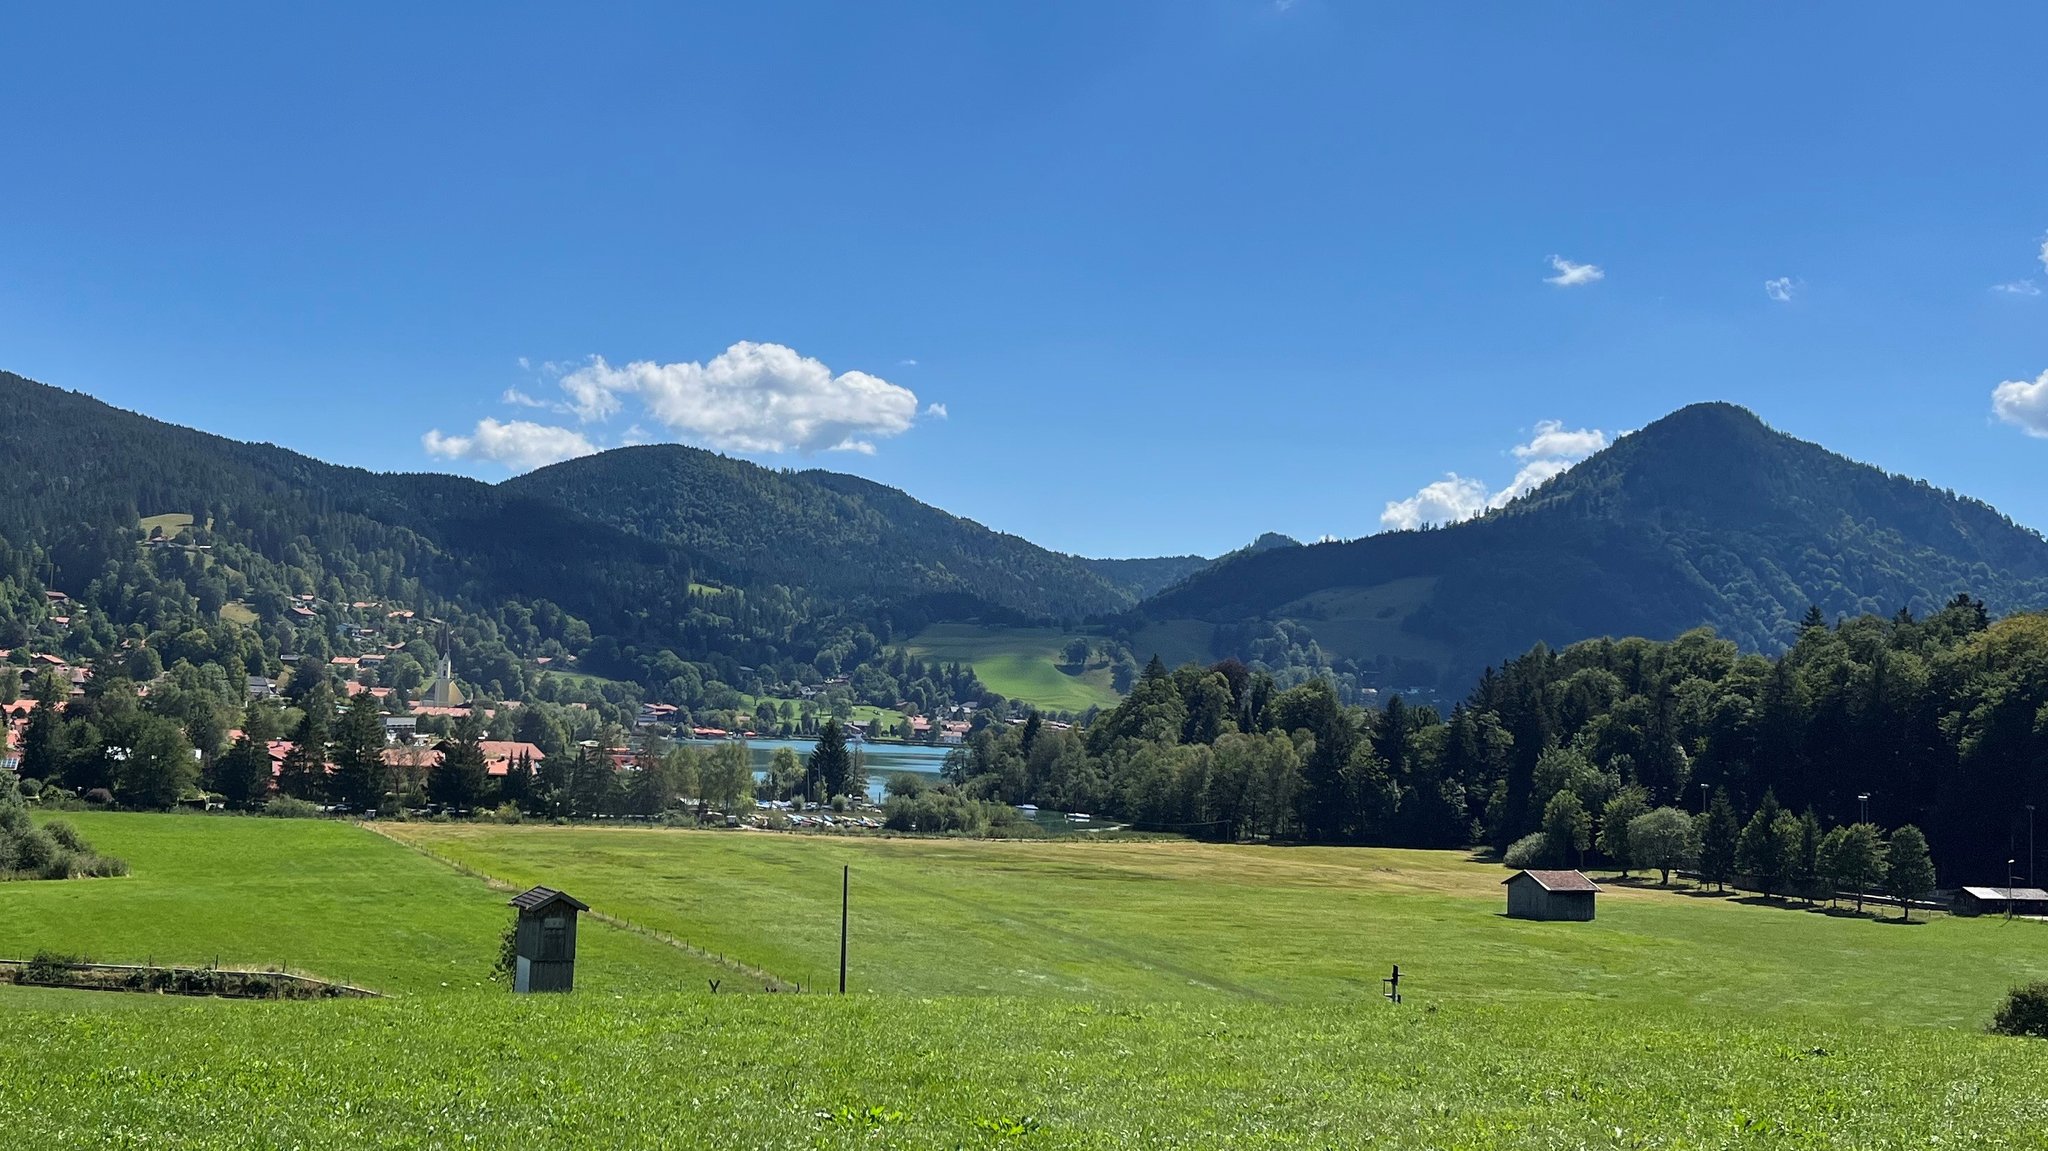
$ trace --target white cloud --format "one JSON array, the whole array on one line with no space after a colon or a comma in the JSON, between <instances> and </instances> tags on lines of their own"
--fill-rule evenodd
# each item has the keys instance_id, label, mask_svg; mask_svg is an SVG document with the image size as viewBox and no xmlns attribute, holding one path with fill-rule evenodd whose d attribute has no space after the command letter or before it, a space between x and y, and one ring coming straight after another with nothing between
<instances>
[{"instance_id":1,"label":"white cloud","mask_svg":"<svg viewBox=\"0 0 2048 1151\"><path fill-rule=\"evenodd\" d=\"M1489 488L1482 481L1448 473L1445 479L1427 485L1409 499L1387 503L1380 519L1385 528L1401 530L1413 529L1428 523L1453 523L1471 518L1487 509Z\"/></svg>"},{"instance_id":2,"label":"white cloud","mask_svg":"<svg viewBox=\"0 0 2048 1151\"><path fill-rule=\"evenodd\" d=\"M2048 439L2048 370L2044 372L2031 383L2017 380L2002 382L1993 391L1993 409L1999 419L2020 429L2030 436Z\"/></svg>"},{"instance_id":3,"label":"white cloud","mask_svg":"<svg viewBox=\"0 0 2048 1151\"><path fill-rule=\"evenodd\" d=\"M946 404L934 402L927 405L924 411L926 415L937 419L944 420L948 418L949 414Z\"/></svg>"},{"instance_id":4,"label":"white cloud","mask_svg":"<svg viewBox=\"0 0 2048 1151\"><path fill-rule=\"evenodd\" d=\"M898 366L909 367L916 367L920 362L914 358L906 358L898 361Z\"/></svg>"},{"instance_id":5,"label":"white cloud","mask_svg":"<svg viewBox=\"0 0 2048 1151\"><path fill-rule=\"evenodd\" d=\"M1992 290L1998 292L2007 294L2031 297L2042 295L2042 290L2031 278L1993 285Z\"/></svg>"},{"instance_id":6,"label":"white cloud","mask_svg":"<svg viewBox=\"0 0 2048 1151\"><path fill-rule=\"evenodd\" d=\"M1529 441L1511 447L1510 454L1523 463L1506 486L1496 491L1480 480L1449 473L1446 478L1426 486L1410 499L1388 502L1381 516L1382 527L1399 530L1413 529L1428 523L1455 523L1499 507L1530 492L1583 459L1605 448L1611 442L1604 431L1594 428L1567 429L1560 420L1539 420Z\"/></svg>"},{"instance_id":7,"label":"white cloud","mask_svg":"<svg viewBox=\"0 0 2048 1151\"><path fill-rule=\"evenodd\" d=\"M1789 276L1766 280L1764 284L1764 291L1771 300L1779 302L1790 302L1796 289L1802 285Z\"/></svg>"},{"instance_id":8,"label":"white cloud","mask_svg":"<svg viewBox=\"0 0 2048 1151\"><path fill-rule=\"evenodd\" d=\"M431 430L422 437L422 444L430 455L451 459L497 462L515 471L523 471L568 459L595 453L599 449L575 429L543 425L527 421L502 422L487 418L480 421L470 435L445 435L438 429Z\"/></svg>"},{"instance_id":9,"label":"white cloud","mask_svg":"<svg viewBox=\"0 0 2048 1151\"><path fill-rule=\"evenodd\" d=\"M1561 420L1540 420L1535 426L1534 435L1528 443L1515 446L1511 451L1516 458L1525 460L1566 458L1577 460L1607 447L1609 439L1600 429L1586 429L1566 430Z\"/></svg>"},{"instance_id":10,"label":"white cloud","mask_svg":"<svg viewBox=\"0 0 2048 1151\"><path fill-rule=\"evenodd\" d=\"M2042 240L2038 256L2044 270L2048 270L2048 236L2044 236Z\"/></svg>"},{"instance_id":11,"label":"white cloud","mask_svg":"<svg viewBox=\"0 0 2048 1151\"><path fill-rule=\"evenodd\" d=\"M533 397L515 387L506 389L501 398L502 402L511 405L532 408L542 408L550 406L547 402Z\"/></svg>"},{"instance_id":12,"label":"white cloud","mask_svg":"<svg viewBox=\"0 0 2048 1151\"><path fill-rule=\"evenodd\" d=\"M1558 274L1544 280L1548 283L1563 287L1578 286L1604 280L1605 271L1596 265L1576 263L1559 255L1551 255L1548 260Z\"/></svg>"},{"instance_id":13,"label":"white cloud","mask_svg":"<svg viewBox=\"0 0 2048 1151\"><path fill-rule=\"evenodd\" d=\"M680 438L721 449L752 452L874 451L874 440L900 434L914 425L920 407L913 391L862 371L835 374L821 362L778 344L741 341L707 362L657 363L645 360L614 367L599 356L560 377L569 410L586 423L605 420L622 411L627 398L637 399L649 417Z\"/></svg>"}]
</instances>

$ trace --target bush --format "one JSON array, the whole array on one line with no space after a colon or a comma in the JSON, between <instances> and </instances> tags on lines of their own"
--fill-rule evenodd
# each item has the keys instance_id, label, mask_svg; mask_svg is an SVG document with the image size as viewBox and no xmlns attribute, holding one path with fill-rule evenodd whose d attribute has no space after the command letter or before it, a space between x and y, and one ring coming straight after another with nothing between
<instances>
[{"instance_id":1,"label":"bush","mask_svg":"<svg viewBox=\"0 0 2048 1151\"><path fill-rule=\"evenodd\" d=\"M2013 989L1993 1018L1990 1029L1994 1034L2018 1037L2030 1037L2048 1039L2048 981L2038 981Z\"/></svg>"},{"instance_id":2,"label":"bush","mask_svg":"<svg viewBox=\"0 0 2048 1151\"><path fill-rule=\"evenodd\" d=\"M1507 868L1519 870L1544 867L1551 861L1552 855L1549 837L1541 831L1529 834L1509 846L1503 856L1503 863Z\"/></svg>"},{"instance_id":3,"label":"bush","mask_svg":"<svg viewBox=\"0 0 2048 1151\"><path fill-rule=\"evenodd\" d=\"M42 781L32 778L20 780L19 788L21 795L25 798L33 800L39 797L44 788Z\"/></svg>"},{"instance_id":4,"label":"bush","mask_svg":"<svg viewBox=\"0 0 2048 1151\"><path fill-rule=\"evenodd\" d=\"M505 824L520 824L525 816L517 803L507 802L499 805L492 814L497 822Z\"/></svg>"},{"instance_id":5,"label":"bush","mask_svg":"<svg viewBox=\"0 0 2048 1151\"><path fill-rule=\"evenodd\" d=\"M123 859L92 854L79 857L79 874L94 877L119 877L129 875L129 866Z\"/></svg>"},{"instance_id":6,"label":"bush","mask_svg":"<svg viewBox=\"0 0 2048 1151\"><path fill-rule=\"evenodd\" d=\"M84 961L80 956L57 953L40 949L20 971L19 981L23 983L54 985L67 982L71 966Z\"/></svg>"},{"instance_id":7,"label":"bush","mask_svg":"<svg viewBox=\"0 0 2048 1151\"><path fill-rule=\"evenodd\" d=\"M315 818L321 814L317 805L305 800L287 796L275 796L261 807L261 815L276 818Z\"/></svg>"},{"instance_id":8,"label":"bush","mask_svg":"<svg viewBox=\"0 0 2048 1151\"><path fill-rule=\"evenodd\" d=\"M60 820L52 820L43 825L43 830L63 849L73 852L81 852L89 850L82 838L70 823Z\"/></svg>"},{"instance_id":9,"label":"bush","mask_svg":"<svg viewBox=\"0 0 2048 1151\"><path fill-rule=\"evenodd\" d=\"M111 806L114 800L112 793L107 788L93 788L85 793L84 799L89 805L104 806Z\"/></svg>"},{"instance_id":10,"label":"bush","mask_svg":"<svg viewBox=\"0 0 2048 1151\"><path fill-rule=\"evenodd\" d=\"M54 839L45 831L36 828L25 834L14 837L14 855L13 866L18 871L42 874L55 863L63 852Z\"/></svg>"}]
</instances>

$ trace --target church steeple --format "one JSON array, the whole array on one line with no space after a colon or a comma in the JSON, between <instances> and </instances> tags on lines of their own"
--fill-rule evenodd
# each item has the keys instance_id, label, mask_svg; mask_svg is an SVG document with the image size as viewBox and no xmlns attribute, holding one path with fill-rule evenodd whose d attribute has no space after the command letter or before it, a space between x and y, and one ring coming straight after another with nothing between
<instances>
[{"instance_id":1,"label":"church steeple","mask_svg":"<svg viewBox=\"0 0 2048 1151\"><path fill-rule=\"evenodd\" d=\"M421 702L433 707L465 707L466 699L456 684L452 667L452 631L444 621L437 637L437 647L440 653L435 677L423 695Z\"/></svg>"}]
</instances>

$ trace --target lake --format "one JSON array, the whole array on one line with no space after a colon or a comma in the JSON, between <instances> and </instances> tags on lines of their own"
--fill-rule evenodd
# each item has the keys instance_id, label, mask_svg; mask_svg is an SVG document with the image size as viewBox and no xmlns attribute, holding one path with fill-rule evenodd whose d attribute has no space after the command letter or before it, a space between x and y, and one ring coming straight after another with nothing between
<instances>
[{"instance_id":1,"label":"lake","mask_svg":"<svg viewBox=\"0 0 2048 1151\"><path fill-rule=\"evenodd\" d=\"M883 797L887 776L898 773L909 773L937 779L950 747L885 743L849 744L849 750L860 757L868 773L870 798L878 804ZM746 741L757 779L763 777L776 749L788 748L796 753L800 761L807 761L816 743L808 740L762 739ZM717 741L693 740L687 742L695 746L715 746Z\"/></svg>"}]
</instances>

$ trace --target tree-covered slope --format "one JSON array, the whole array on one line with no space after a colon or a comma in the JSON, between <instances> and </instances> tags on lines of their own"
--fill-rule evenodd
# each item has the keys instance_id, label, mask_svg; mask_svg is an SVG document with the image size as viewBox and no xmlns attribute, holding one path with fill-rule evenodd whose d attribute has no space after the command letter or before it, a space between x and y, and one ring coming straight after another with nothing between
<instances>
[{"instance_id":1,"label":"tree-covered slope","mask_svg":"<svg viewBox=\"0 0 2048 1151\"><path fill-rule=\"evenodd\" d=\"M1367 664L1392 650L1411 665L1428 665L1454 687L1504 653L1606 634L1668 638L1703 623L1752 650L1779 651L1797 637L1799 619L1815 604L1828 616L1934 610L1961 592L1983 599L1995 613L2048 604L2048 542L1984 504L1858 463L1772 430L1746 410L1721 403L1686 408L1628 436L1522 499L1465 524L1241 556L1205 570L1145 603L1125 621L1134 634L1174 621L1214 625L1224 646L1250 622L1294 624L1312 635L1324 653Z\"/></svg>"},{"instance_id":2,"label":"tree-covered slope","mask_svg":"<svg viewBox=\"0 0 2048 1151\"><path fill-rule=\"evenodd\" d=\"M498 485L508 493L546 500L601 522L686 550L710 578L768 580L821 593L897 601L933 596L980 601L1000 611L1021 615L1078 617L1121 609L1139 598L1090 570L1089 561L1051 551L917 501L903 492L858 477L824 471L779 471L683 445L663 444L618 449L554 465Z\"/></svg>"}]
</instances>

